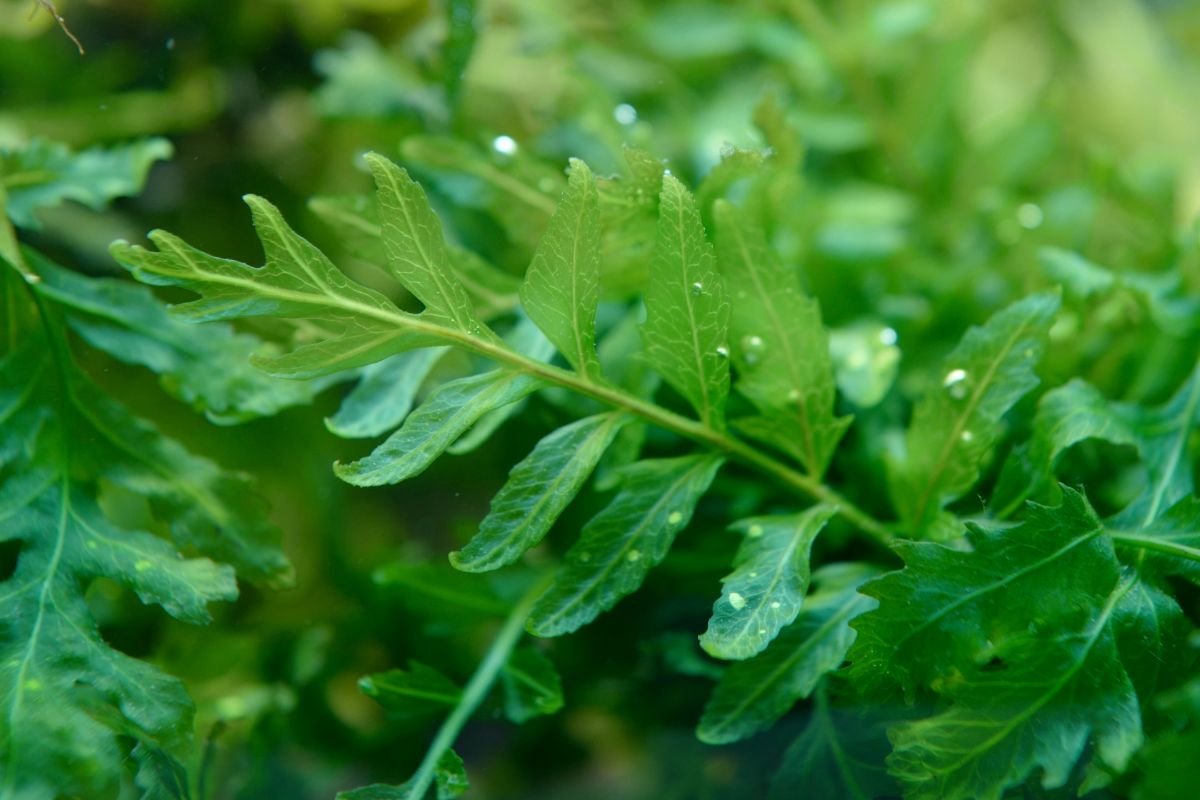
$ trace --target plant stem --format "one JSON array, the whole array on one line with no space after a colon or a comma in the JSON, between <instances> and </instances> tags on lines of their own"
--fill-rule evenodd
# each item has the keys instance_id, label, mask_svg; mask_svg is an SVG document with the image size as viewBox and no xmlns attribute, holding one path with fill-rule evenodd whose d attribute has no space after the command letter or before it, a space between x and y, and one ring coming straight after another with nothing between
<instances>
[{"instance_id":1,"label":"plant stem","mask_svg":"<svg viewBox=\"0 0 1200 800\"><path fill-rule=\"evenodd\" d=\"M1179 544L1166 540L1135 534L1127 534L1115 531L1108 531L1113 543L1119 546L1131 547L1153 551L1180 558L1200 562L1200 548Z\"/></svg>"},{"instance_id":2,"label":"plant stem","mask_svg":"<svg viewBox=\"0 0 1200 800\"><path fill-rule=\"evenodd\" d=\"M883 545L890 545L894 538L884 525L812 475L802 473L722 431L649 402L602 381L594 380L571 371L529 358L510 348L496 337L440 324L394 308L370 304L331 293L316 294L260 283L252 278L226 274L204 273L205 282L230 287L287 302L326 306L347 313L373 319L423 337L439 339L500 363L514 370L573 391L638 416L651 423L719 451L778 480L783 484L818 501L835 506L843 518Z\"/></svg>"},{"instance_id":3,"label":"plant stem","mask_svg":"<svg viewBox=\"0 0 1200 800\"><path fill-rule=\"evenodd\" d=\"M408 800L421 800L434 779L438 763L447 750L451 748L464 726L488 694L524 631L524 624L536 601L553 580L553 573L544 576L524 595L507 617L484 657L464 689L456 706L439 729L412 779L407 784Z\"/></svg>"}]
</instances>

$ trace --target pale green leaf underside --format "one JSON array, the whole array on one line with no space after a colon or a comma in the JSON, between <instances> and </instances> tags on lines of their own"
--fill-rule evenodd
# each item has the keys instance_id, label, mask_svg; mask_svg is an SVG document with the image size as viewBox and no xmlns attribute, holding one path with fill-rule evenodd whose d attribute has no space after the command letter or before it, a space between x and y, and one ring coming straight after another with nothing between
<instances>
[{"instance_id":1,"label":"pale green leaf underside","mask_svg":"<svg viewBox=\"0 0 1200 800\"><path fill-rule=\"evenodd\" d=\"M494 370L448 382L438 387L423 404L406 418L402 426L365 458L347 464L335 463L334 470L338 477L356 486L377 486L397 483L421 473L486 413L518 400L540 388L537 379L508 370Z\"/></svg>"},{"instance_id":2,"label":"pale green leaf underside","mask_svg":"<svg viewBox=\"0 0 1200 800\"><path fill-rule=\"evenodd\" d=\"M537 636L557 636L577 630L639 588L649 570L664 558L676 534L688 524L697 503L711 483L724 459L711 454L641 461L622 470L622 485L614 500L586 524L577 543L565 555L564 564L553 585L537 601L526 627Z\"/></svg>"},{"instance_id":3,"label":"pale green leaf underside","mask_svg":"<svg viewBox=\"0 0 1200 800\"><path fill-rule=\"evenodd\" d=\"M420 387L440 358L447 352L447 348L426 348L399 354L363 368L361 380L343 400L337 412L326 420L326 427L336 435L346 438L368 438L381 435L399 426L411 410Z\"/></svg>"},{"instance_id":4,"label":"pale green leaf underside","mask_svg":"<svg viewBox=\"0 0 1200 800\"><path fill-rule=\"evenodd\" d=\"M451 562L459 569L471 572L492 570L514 562L527 550L541 541L559 516L579 491L601 457L628 417L615 412L586 418L560 428L539 441L530 454L513 468L506 483L491 500L491 510L476 534L461 551L451 553Z\"/></svg>"},{"instance_id":5,"label":"pale green leaf underside","mask_svg":"<svg viewBox=\"0 0 1200 800\"><path fill-rule=\"evenodd\" d=\"M763 650L781 629L796 618L808 589L810 549L815 538L835 512L834 507L818 506L796 515L750 518L732 526L745 537L735 558L735 571L724 577L722 594L714 604L708 627L699 642L709 654L723 659L746 659Z\"/></svg>"}]
</instances>

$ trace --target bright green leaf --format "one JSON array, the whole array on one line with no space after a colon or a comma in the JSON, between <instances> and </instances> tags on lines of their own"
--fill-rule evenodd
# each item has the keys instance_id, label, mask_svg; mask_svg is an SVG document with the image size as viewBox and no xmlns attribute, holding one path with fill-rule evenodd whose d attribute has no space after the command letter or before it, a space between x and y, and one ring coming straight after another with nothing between
<instances>
[{"instance_id":1,"label":"bright green leaf","mask_svg":"<svg viewBox=\"0 0 1200 800\"><path fill-rule=\"evenodd\" d=\"M707 630L700 638L701 645L712 656L728 659L746 659L762 651L782 628L792 623L798 613L808 590L810 550L814 540L834 513L833 507L818 506L796 515L753 518L741 521L732 527L744 536L734 561L735 571L722 578L723 588L721 597L715 602Z\"/></svg>"}]
</instances>

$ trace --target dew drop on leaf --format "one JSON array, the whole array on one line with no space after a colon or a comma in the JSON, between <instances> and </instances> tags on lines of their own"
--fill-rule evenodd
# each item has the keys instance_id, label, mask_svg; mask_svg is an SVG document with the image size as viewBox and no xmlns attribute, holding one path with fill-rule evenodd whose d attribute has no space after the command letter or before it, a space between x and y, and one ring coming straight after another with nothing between
<instances>
[{"instance_id":1,"label":"dew drop on leaf","mask_svg":"<svg viewBox=\"0 0 1200 800\"><path fill-rule=\"evenodd\" d=\"M667 520L669 525L677 525L683 520L683 516L682 512L678 511L672 511L668 516Z\"/></svg>"},{"instance_id":2,"label":"dew drop on leaf","mask_svg":"<svg viewBox=\"0 0 1200 800\"><path fill-rule=\"evenodd\" d=\"M752 524L747 530L747 536L750 538L758 538L762 536L764 532L763 527L757 524Z\"/></svg>"},{"instance_id":3,"label":"dew drop on leaf","mask_svg":"<svg viewBox=\"0 0 1200 800\"><path fill-rule=\"evenodd\" d=\"M885 327L879 331L879 339L880 343L886 346L892 346L896 344L898 340L898 334L892 327Z\"/></svg>"},{"instance_id":4,"label":"dew drop on leaf","mask_svg":"<svg viewBox=\"0 0 1200 800\"><path fill-rule=\"evenodd\" d=\"M615 120L622 125L632 125L638 120L638 114L636 108L630 104L626 103L621 103L615 107L613 114Z\"/></svg>"},{"instance_id":5,"label":"dew drop on leaf","mask_svg":"<svg viewBox=\"0 0 1200 800\"><path fill-rule=\"evenodd\" d=\"M694 296L699 296L703 294L704 287L702 283L698 282L691 283L691 294Z\"/></svg>"},{"instance_id":6,"label":"dew drop on leaf","mask_svg":"<svg viewBox=\"0 0 1200 800\"><path fill-rule=\"evenodd\" d=\"M746 363L752 365L756 363L761 359L765 346L765 342L760 336L754 335L745 335L741 341L744 357Z\"/></svg>"},{"instance_id":7,"label":"dew drop on leaf","mask_svg":"<svg viewBox=\"0 0 1200 800\"><path fill-rule=\"evenodd\" d=\"M743 595L737 592L732 592L729 596L728 600L731 606L736 610L740 610L744 608L747 602Z\"/></svg>"},{"instance_id":8,"label":"dew drop on leaf","mask_svg":"<svg viewBox=\"0 0 1200 800\"><path fill-rule=\"evenodd\" d=\"M495 152L501 155L508 156L514 155L518 151L518 146L516 142L512 137L505 135L501 135L494 138L492 142L492 147Z\"/></svg>"},{"instance_id":9,"label":"dew drop on leaf","mask_svg":"<svg viewBox=\"0 0 1200 800\"><path fill-rule=\"evenodd\" d=\"M642 555L638 549L630 550L626 557L629 562L636 562L640 559Z\"/></svg>"},{"instance_id":10,"label":"dew drop on leaf","mask_svg":"<svg viewBox=\"0 0 1200 800\"><path fill-rule=\"evenodd\" d=\"M729 357L729 349L723 345L716 348L716 353L720 358L724 359Z\"/></svg>"},{"instance_id":11,"label":"dew drop on leaf","mask_svg":"<svg viewBox=\"0 0 1200 800\"><path fill-rule=\"evenodd\" d=\"M943 380L943 386L952 399L961 399L966 396L968 388L968 373L959 367L948 372Z\"/></svg>"}]
</instances>

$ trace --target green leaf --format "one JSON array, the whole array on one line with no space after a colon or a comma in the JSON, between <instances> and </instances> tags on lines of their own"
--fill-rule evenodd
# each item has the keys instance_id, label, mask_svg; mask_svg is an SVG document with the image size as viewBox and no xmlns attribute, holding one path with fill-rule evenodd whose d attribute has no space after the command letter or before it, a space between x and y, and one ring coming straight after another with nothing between
<instances>
[{"instance_id":1,"label":"green leaf","mask_svg":"<svg viewBox=\"0 0 1200 800\"><path fill-rule=\"evenodd\" d=\"M326 427L336 435L346 438L369 438L378 436L399 426L411 410L419 389L440 358L447 352L447 348L427 348L399 354L363 368L360 382L343 400L337 412L326 420Z\"/></svg>"},{"instance_id":2,"label":"green leaf","mask_svg":"<svg viewBox=\"0 0 1200 800\"><path fill-rule=\"evenodd\" d=\"M832 330L829 337L830 355L834 366L837 388L847 400L862 409L874 407L882 401L895 382L902 352L896 345L896 330L878 323L866 322Z\"/></svg>"},{"instance_id":3,"label":"green leaf","mask_svg":"<svg viewBox=\"0 0 1200 800\"><path fill-rule=\"evenodd\" d=\"M722 578L723 592L714 605L708 628L700 638L700 643L709 654L723 659L746 659L762 651L781 629L795 621L808 590L810 549L815 539L836 510L828 506L817 506L797 515L753 518L738 522L732 528L745 535L734 560L735 571Z\"/></svg>"},{"instance_id":4,"label":"green leaf","mask_svg":"<svg viewBox=\"0 0 1200 800\"><path fill-rule=\"evenodd\" d=\"M1103 527L1082 495L1065 488L1063 504L1055 508L1029 504L1026 519L1016 527L991 532L971 526L967 537L971 550L960 550L938 543L897 541L894 548L907 567L865 585L861 592L880 601L877 609L854 622L859 634L850 656L852 682L867 696L886 695L898 686L911 698L921 689L956 679L991 658L994 647L1006 636L1027 633L1030 626L1051 638L1059 630L1078 630L1117 583L1119 566Z\"/></svg>"},{"instance_id":5,"label":"green leaf","mask_svg":"<svg viewBox=\"0 0 1200 800\"><path fill-rule=\"evenodd\" d=\"M621 426L629 420L625 415L610 413L586 418L564 426L540 440L531 453L513 468L506 483L492 499L490 512L481 524L478 532L463 549L450 554L451 562L459 569L470 572L488 571L514 562L527 550L540 542L563 511L579 491Z\"/></svg>"},{"instance_id":6,"label":"green leaf","mask_svg":"<svg viewBox=\"0 0 1200 800\"><path fill-rule=\"evenodd\" d=\"M797 459L812 475L822 474L851 420L847 417L839 418L834 415L835 384L828 339L817 302L803 294L795 271L785 268L769 245L761 228L746 215L724 200L714 206L719 262L727 284L738 287L730 323L735 363L738 369L737 390L749 399L760 412L762 430L771 430L768 439Z\"/></svg>"},{"instance_id":7,"label":"green leaf","mask_svg":"<svg viewBox=\"0 0 1200 800\"><path fill-rule=\"evenodd\" d=\"M200 336L194 326L175 318L146 288L120 280L85 277L57 266L29 249L23 253L31 269L42 279L34 286L40 295L62 306L73 329L89 344L126 363L143 365L161 376L162 388L223 424L272 415L288 407L308 403L328 382L283 380L269 376L249 363L254 355L268 352L269 345L253 336L235 331L231 326L214 323L207 325Z\"/></svg>"},{"instance_id":8,"label":"green leaf","mask_svg":"<svg viewBox=\"0 0 1200 800\"><path fill-rule=\"evenodd\" d=\"M824 675L841 664L856 635L849 622L874 606L873 601L857 593L857 588L872 572L859 565L826 566L813 577L820 588L807 598L796 620L782 631L766 650L753 658L731 665L718 682L697 729L697 736L708 744L722 744L735 742L767 729L800 699L808 696Z\"/></svg>"},{"instance_id":9,"label":"green leaf","mask_svg":"<svg viewBox=\"0 0 1200 800\"><path fill-rule=\"evenodd\" d=\"M1048 481L1059 455L1069 447L1085 439L1098 438L1115 444L1135 446L1148 471L1148 487L1114 518L1114 527L1132 530L1147 526L1169 507L1195 490L1191 459L1183 457L1191 433L1200 416L1200 371L1199 367L1168 402L1159 408L1148 409L1136 404L1109 401L1090 385L1076 379L1049 392L1042 399L1035 417L1033 446L1031 456L1042 472L1041 481Z\"/></svg>"},{"instance_id":10,"label":"green leaf","mask_svg":"<svg viewBox=\"0 0 1200 800\"><path fill-rule=\"evenodd\" d=\"M53 207L69 200L80 203L96 211L102 210L115 198L139 194L152 164L171 157L173 149L169 141L158 137L109 148L95 147L76 153L65 145L38 139L18 149L0 149L0 183L7 192L6 211L16 226L33 229L40 227L34 212L39 209Z\"/></svg>"},{"instance_id":11,"label":"green leaf","mask_svg":"<svg viewBox=\"0 0 1200 800\"><path fill-rule=\"evenodd\" d=\"M234 569L204 557L184 557L179 547L190 545L205 556L238 551L266 526L257 507L245 518L235 504L251 499L239 481L191 455L107 398L76 369L62 340L51 342L39 333L27 333L20 348L0 360L0 540L18 545L15 569L0 585L5 621L0 660L0 794L37 800L67 795L97 797L116 791L132 736L168 752L176 752L190 739L193 707L181 683L156 668L113 649L102 638L84 593L96 578L107 578L186 623L208 623L207 603L237 598ZM172 522L173 539L119 526L107 517L97 500L101 482L139 488L161 520ZM259 567L258 576L278 576L286 564L277 551L247 547L240 550L247 568ZM62 330L62 320L54 317L53 330Z\"/></svg>"},{"instance_id":12,"label":"green leaf","mask_svg":"<svg viewBox=\"0 0 1200 800\"><path fill-rule=\"evenodd\" d=\"M952 707L934 717L898 725L889 734L895 748L888 760L889 771L905 788L905 797L914 800L997 800L1040 767L1042 785L1050 790L1064 785L1090 740L1102 765L1122 771L1143 741L1142 725L1137 696L1117 654L1112 629L1114 611L1138 581L1135 575L1120 581L1106 597L1087 597L1085 601L1101 600L1099 607L1088 607L1089 616L1077 619L1078 627L1059 628L1053 636L1028 632L1008 637L993 650L997 666L974 670L955 682Z\"/></svg>"},{"instance_id":13,"label":"green leaf","mask_svg":"<svg viewBox=\"0 0 1200 800\"><path fill-rule=\"evenodd\" d=\"M639 587L650 569L664 558L678 532L688 525L696 505L713 480L724 459L713 455L697 455L675 458L640 461L622 470L622 486L612 502L586 524L577 543L566 553L565 562L553 585L540 597L531 614L526 628L536 636L557 636L579 629Z\"/></svg>"},{"instance_id":14,"label":"green leaf","mask_svg":"<svg viewBox=\"0 0 1200 800\"><path fill-rule=\"evenodd\" d=\"M457 704L461 694L460 687L435 669L415 661L410 661L408 670L395 669L361 678L358 685L361 691L373 699L386 709L392 717L404 721L424 721L443 713Z\"/></svg>"},{"instance_id":15,"label":"green leaf","mask_svg":"<svg viewBox=\"0 0 1200 800\"><path fill-rule=\"evenodd\" d=\"M892 797L900 795L895 783L886 772L884 761L890 747L880 720L863 716L855 710L830 708L824 692L818 688L812 718L804 730L784 753L780 769L773 779L769 800L788 800L806 796L828 800L872 800L879 797Z\"/></svg>"},{"instance_id":16,"label":"green leaf","mask_svg":"<svg viewBox=\"0 0 1200 800\"><path fill-rule=\"evenodd\" d=\"M407 172L379 154L371 153L366 156L378 189L378 199L383 242L387 253L387 267L396 279L425 305L427 315L432 321L482 336L485 329L475 314L472 302L451 268L440 222L430 207L421 187L409 177Z\"/></svg>"},{"instance_id":17,"label":"green leaf","mask_svg":"<svg viewBox=\"0 0 1200 800\"><path fill-rule=\"evenodd\" d=\"M418 316L402 312L382 294L349 280L326 256L289 228L277 209L261 198L246 196L266 255L266 266L259 268L211 256L160 230L149 234L158 249L153 251L116 241L110 249L114 257L144 282L156 285L182 286L202 296L174 307L174 311L192 322L263 316L307 320L306 332L320 337L282 356L255 360L267 372L299 378L328 374L368 364L405 350L444 343L430 334L419 332Z\"/></svg>"},{"instance_id":18,"label":"green leaf","mask_svg":"<svg viewBox=\"0 0 1200 800\"><path fill-rule=\"evenodd\" d=\"M554 714L562 708L564 701L560 677L553 663L539 650L533 647L523 647L513 652L501 673L504 697L504 707L506 716L515 723L520 724L538 716Z\"/></svg>"},{"instance_id":19,"label":"green leaf","mask_svg":"<svg viewBox=\"0 0 1200 800\"><path fill-rule=\"evenodd\" d=\"M852 680L858 689L869 693L893 680L910 692L928 688L952 702L948 709L930 718L900 724L889 733L895 747L889 770L906 786L906 796L923 799L996 798L1040 768L1046 789L1064 785L1090 741L1102 769L1121 771L1143 740L1138 698L1131 676L1145 676L1147 663L1162 659L1166 650L1145 633L1173 628L1174 609L1137 590L1141 579L1135 572L1122 572L1104 529L1082 495L1065 488L1061 507L1032 506L1019 527L990 531L971 526L966 551L934 543L904 543L897 546L907 568L866 585L861 591L879 600L879 608L854 622L860 634L850 654Z\"/></svg>"},{"instance_id":20,"label":"green leaf","mask_svg":"<svg viewBox=\"0 0 1200 800\"><path fill-rule=\"evenodd\" d=\"M372 196L357 194L314 197L309 202L309 208L335 231L339 242L357 257L385 271L388 257L382 234L378 201ZM488 319L513 310L518 304L519 280L495 267L473 252L447 243L449 265L472 300L477 317Z\"/></svg>"},{"instance_id":21,"label":"green leaf","mask_svg":"<svg viewBox=\"0 0 1200 800\"><path fill-rule=\"evenodd\" d=\"M916 406L906 440L905 456L889 465L889 492L904 524L914 537L942 536L947 525L941 507L966 493L975 484L1002 432L1001 418L1022 396L1038 384L1034 369L1043 351L1048 331L1060 303L1058 294L1047 293L1028 297L995 314L983 327L969 329L960 344L946 357L939 379Z\"/></svg>"},{"instance_id":22,"label":"green leaf","mask_svg":"<svg viewBox=\"0 0 1200 800\"><path fill-rule=\"evenodd\" d=\"M523 308L572 366L585 378L596 380L601 378L600 366L595 347L595 317L599 298L600 252L600 231L597 188L591 172L582 161L572 158L568 187L536 251L520 293Z\"/></svg>"},{"instance_id":23,"label":"green leaf","mask_svg":"<svg viewBox=\"0 0 1200 800\"><path fill-rule=\"evenodd\" d=\"M438 387L421 406L406 418L402 426L368 456L348 464L335 463L334 471L342 480L357 486L376 486L398 483L421 473L474 424L488 412L521 399L539 388L538 380L511 370L499 369L447 382Z\"/></svg>"},{"instance_id":24,"label":"green leaf","mask_svg":"<svg viewBox=\"0 0 1200 800\"><path fill-rule=\"evenodd\" d=\"M434 774L437 800L453 800L461 795L469 788L469 784L462 759L452 750L446 750L438 761ZM423 800L423 796L417 794L414 782L410 781L398 786L378 784L338 793L335 800Z\"/></svg>"},{"instance_id":25,"label":"green leaf","mask_svg":"<svg viewBox=\"0 0 1200 800\"><path fill-rule=\"evenodd\" d=\"M667 382L692 404L704 424L720 429L724 427L724 408L729 389L729 369L728 346L729 310L720 276L714 268L714 258L693 199L679 180L669 174L664 176L656 241L645 298L646 320L642 327L646 357Z\"/></svg>"}]
</instances>

